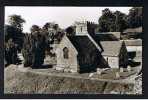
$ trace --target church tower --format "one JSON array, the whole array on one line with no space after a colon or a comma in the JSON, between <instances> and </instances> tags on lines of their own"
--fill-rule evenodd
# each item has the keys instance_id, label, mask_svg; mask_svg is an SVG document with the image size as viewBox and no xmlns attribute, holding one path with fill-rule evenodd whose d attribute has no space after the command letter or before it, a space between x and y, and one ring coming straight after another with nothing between
<instances>
[{"instance_id":1,"label":"church tower","mask_svg":"<svg viewBox=\"0 0 148 100\"><path fill-rule=\"evenodd\" d=\"M75 22L76 30L76 35L87 35L88 34L87 27L87 22L81 21L83 22Z\"/></svg>"}]
</instances>

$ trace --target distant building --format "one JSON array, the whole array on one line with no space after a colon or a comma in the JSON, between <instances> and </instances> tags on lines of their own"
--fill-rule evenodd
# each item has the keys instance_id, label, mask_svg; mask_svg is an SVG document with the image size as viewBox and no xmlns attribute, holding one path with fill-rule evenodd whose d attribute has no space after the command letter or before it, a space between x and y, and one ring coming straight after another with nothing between
<instances>
[{"instance_id":1,"label":"distant building","mask_svg":"<svg viewBox=\"0 0 148 100\"><path fill-rule=\"evenodd\" d=\"M125 38L132 39L142 39L143 30L142 27L138 27L136 28L129 28L123 31L122 35L125 36L127 37Z\"/></svg>"}]
</instances>

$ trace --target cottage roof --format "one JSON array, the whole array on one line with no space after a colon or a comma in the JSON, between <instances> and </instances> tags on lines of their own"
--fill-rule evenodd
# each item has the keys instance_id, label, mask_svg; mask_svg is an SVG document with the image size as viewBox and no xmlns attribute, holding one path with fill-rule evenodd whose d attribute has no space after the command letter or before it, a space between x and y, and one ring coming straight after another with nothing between
<instances>
[{"instance_id":1,"label":"cottage roof","mask_svg":"<svg viewBox=\"0 0 148 100\"><path fill-rule=\"evenodd\" d=\"M122 33L142 33L142 27L137 27L139 28L129 28L123 31L125 32Z\"/></svg>"},{"instance_id":2,"label":"cottage roof","mask_svg":"<svg viewBox=\"0 0 148 100\"><path fill-rule=\"evenodd\" d=\"M118 56L120 52L121 46L122 48L122 43L124 42L120 41L101 41L100 43L104 51L102 53L103 56Z\"/></svg>"},{"instance_id":3,"label":"cottage roof","mask_svg":"<svg viewBox=\"0 0 148 100\"><path fill-rule=\"evenodd\" d=\"M142 40L140 39L137 39L133 40L124 40L126 46L142 46Z\"/></svg>"},{"instance_id":4,"label":"cottage roof","mask_svg":"<svg viewBox=\"0 0 148 100\"><path fill-rule=\"evenodd\" d=\"M93 35L92 38L96 41L115 41L119 40L114 34L108 33L103 34L105 33L96 33L94 37Z\"/></svg>"},{"instance_id":5,"label":"cottage roof","mask_svg":"<svg viewBox=\"0 0 148 100\"><path fill-rule=\"evenodd\" d=\"M97 50L96 46L95 46L91 40L90 40L88 36L67 36L78 52L78 54L83 54L92 52L93 50Z\"/></svg>"}]
</instances>

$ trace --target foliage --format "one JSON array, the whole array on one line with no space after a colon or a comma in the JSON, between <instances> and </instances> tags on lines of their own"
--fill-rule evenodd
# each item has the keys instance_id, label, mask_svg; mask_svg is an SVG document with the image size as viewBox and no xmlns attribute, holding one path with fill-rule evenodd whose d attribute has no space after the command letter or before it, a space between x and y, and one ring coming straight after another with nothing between
<instances>
[{"instance_id":1,"label":"foliage","mask_svg":"<svg viewBox=\"0 0 148 100\"><path fill-rule=\"evenodd\" d=\"M64 32L59 26L59 25L53 22L49 22L47 23L43 26L42 30L46 31L48 34L48 39L51 45L52 44L56 42L59 42L62 38L63 34L64 36Z\"/></svg>"},{"instance_id":2,"label":"foliage","mask_svg":"<svg viewBox=\"0 0 148 100\"><path fill-rule=\"evenodd\" d=\"M23 33L18 29L10 25L5 25L4 29L5 35L5 42L8 42L9 39L12 39L13 41L17 46L17 50L20 51L21 51L23 43L24 33Z\"/></svg>"},{"instance_id":3,"label":"foliage","mask_svg":"<svg viewBox=\"0 0 148 100\"><path fill-rule=\"evenodd\" d=\"M43 31L37 26L38 25L33 25L31 29L33 29L34 27L35 26L35 29L37 28L37 30L31 32L33 33L29 34L26 34L24 40L23 49L22 51L24 59L25 59L24 64L25 67L29 66L34 67L40 67L44 62L45 55L45 51L48 47L48 40L47 40L45 31Z\"/></svg>"},{"instance_id":4,"label":"foliage","mask_svg":"<svg viewBox=\"0 0 148 100\"><path fill-rule=\"evenodd\" d=\"M127 23L126 17L128 17L123 13L122 13L119 11L111 12L113 11L111 11L107 8L102 11L102 15L99 19L99 31L102 32L114 32L112 31L116 32L120 32L118 31L122 32L125 28L126 29L128 24Z\"/></svg>"},{"instance_id":5,"label":"foliage","mask_svg":"<svg viewBox=\"0 0 148 100\"><path fill-rule=\"evenodd\" d=\"M142 7L134 7L129 10L129 14L127 15L119 11L111 12L113 11L111 11L107 8L102 11L102 15L99 19L99 27L98 27L100 32L110 32L108 31L112 32L111 31L117 32L121 32L127 28L134 28L142 26Z\"/></svg>"},{"instance_id":6,"label":"foliage","mask_svg":"<svg viewBox=\"0 0 148 100\"><path fill-rule=\"evenodd\" d=\"M9 21L8 21L10 25L18 29L22 30L23 23L25 23L25 20L19 15L14 15L16 14L9 16Z\"/></svg>"},{"instance_id":7,"label":"foliage","mask_svg":"<svg viewBox=\"0 0 148 100\"><path fill-rule=\"evenodd\" d=\"M34 33L40 31L40 29L38 25L32 25L31 30L30 28L31 33Z\"/></svg>"},{"instance_id":8,"label":"foliage","mask_svg":"<svg viewBox=\"0 0 148 100\"><path fill-rule=\"evenodd\" d=\"M111 31L115 29L114 23L115 17L113 13L107 8L102 11L102 15L99 19L99 31L102 32L106 32Z\"/></svg>"},{"instance_id":9,"label":"foliage","mask_svg":"<svg viewBox=\"0 0 148 100\"><path fill-rule=\"evenodd\" d=\"M75 33L75 27L74 26L70 26L65 29L66 33L66 35L71 36L73 36Z\"/></svg>"},{"instance_id":10,"label":"foliage","mask_svg":"<svg viewBox=\"0 0 148 100\"><path fill-rule=\"evenodd\" d=\"M5 25L4 27L5 39L5 60L7 65L11 64L15 64L19 63L19 60L17 54L18 50L20 52L22 48L24 35L22 31L23 29L22 27L24 22L26 21L18 15L12 15L10 16L9 17L9 21L8 19L9 25Z\"/></svg>"},{"instance_id":11,"label":"foliage","mask_svg":"<svg viewBox=\"0 0 148 100\"><path fill-rule=\"evenodd\" d=\"M121 32L128 27L127 16L127 15L119 11L115 11L114 14L116 16L115 23L115 31L117 32Z\"/></svg>"},{"instance_id":12,"label":"foliage","mask_svg":"<svg viewBox=\"0 0 148 100\"><path fill-rule=\"evenodd\" d=\"M9 25L5 25L4 29L5 35L5 42L7 42L10 38L15 42L13 43L17 44L17 50L20 51L21 51L23 42L24 34L22 31L23 31L23 27L22 29L23 25L24 22L25 24L25 20L19 15L13 15L9 16L9 21L8 19Z\"/></svg>"},{"instance_id":13,"label":"foliage","mask_svg":"<svg viewBox=\"0 0 148 100\"><path fill-rule=\"evenodd\" d=\"M128 23L130 28L134 28L142 26L142 7L134 7L130 9L128 16Z\"/></svg>"},{"instance_id":14,"label":"foliage","mask_svg":"<svg viewBox=\"0 0 148 100\"><path fill-rule=\"evenodd\" d=\"M18 63L17 50L16 46L12 39L9 39L7 43L5 43L5 60L7 65L12 64L17 64Z\"/></svg>"}]
</instances>

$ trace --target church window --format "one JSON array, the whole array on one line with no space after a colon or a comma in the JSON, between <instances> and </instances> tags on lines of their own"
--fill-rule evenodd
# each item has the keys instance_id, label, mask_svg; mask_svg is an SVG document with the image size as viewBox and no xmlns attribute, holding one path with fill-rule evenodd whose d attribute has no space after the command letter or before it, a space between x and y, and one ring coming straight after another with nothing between
<instances>
[{"instance_id":1,"label":"church window","mask_svg":"<svg viewBox=\"0 0 148 100\"><path fill-rule=\"evenodd\" d=\"M66 46L63 50L63 55L64 59L68 59L69 55L68 56L69 51L67 47Z\"/></svg>"}]
</instances>

